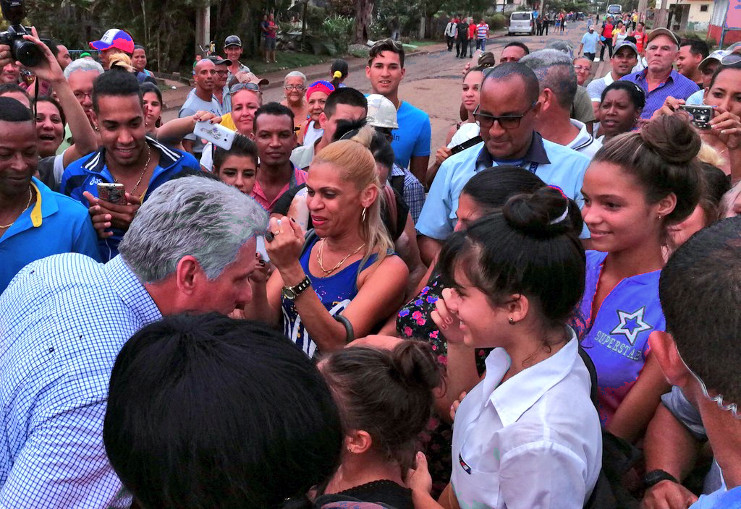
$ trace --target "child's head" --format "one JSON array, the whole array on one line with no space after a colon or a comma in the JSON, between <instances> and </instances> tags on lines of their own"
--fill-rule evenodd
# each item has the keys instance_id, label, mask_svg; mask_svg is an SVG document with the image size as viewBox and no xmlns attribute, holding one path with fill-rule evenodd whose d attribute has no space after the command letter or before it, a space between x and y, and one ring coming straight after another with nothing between
<instances>
[{"instance_id":1,"label":"child's head","mask_svg":"<svg viewBox=\"0 0 741 509\"><path fill-rule=\"evenodd\" d=\"M564 326L584 292L585 255L578 237L582 222L578 206L555 189L546 187L529 194L515 195L507 201L501 212L483 217L465 230L454 233L446 242L440 254L439 267L447 286L455 290L459 300L466 300L465 288L471 288L485 295L487 303L482 305L491 309L500 309L525 296L529 304L527 312L543 330ZM484 322L481 315L465 317L474 307L461 304L455 311L474 336L476 327ZM495 314L483 309L486 316Z\"/></svg>"},{"instance_id":2,"label":"child's head","mask_svg":"<svg viewBox=\"0 0 741 509\"><path fill-rule=\"evenodd\" d=\"M214 146L213 163L213 173L218 176L221 181L231 186L238 188L242 193L250 194L254 187L256 180L258 153L256 145L251 139L236 133L232 146L228 151L220 147Z\"/></svg>"},{"instance_id":3,"label":"child's head","mask_svg":"<svg viewBox=\"0 0 741 509\"><path fill-rule=\"evenodd\" d=\"M392 350L383 350L361 347L353 347L338 351L330 355L320 364L320 368L333 394L339 409L344 431L346 449L351 453L375 452L381 459L409 466L414 454L417 435L423 430L430 416L434 400L432 390L442 383L437 362L429 345L418 341L404 341Z\"/></svg>"},{"instance_id":4,"label":"child's head","mask_svg":"<svg viewBox=\"0 0 741 509\"><path fill-rule=\"evenodd\" d=\"M582 190L585 202L582 214L591 234L592 246L599 251L614 252L651 244L660 244L665 240L667 226L679 223L691 214L698 202L702 187L699 165L696 159L701 144L699 136L686 119L676 115L658 117L645 125L640 131L621 134L608 141L595 155L585 175Z\"/></svg>"}]
</instances>

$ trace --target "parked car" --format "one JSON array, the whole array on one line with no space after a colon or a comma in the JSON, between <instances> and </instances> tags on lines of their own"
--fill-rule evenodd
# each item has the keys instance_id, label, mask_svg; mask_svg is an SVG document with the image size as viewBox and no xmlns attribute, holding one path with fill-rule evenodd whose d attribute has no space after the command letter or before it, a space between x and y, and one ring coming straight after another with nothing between
<instances>
[{"instance_id":1,"label":"parked car","mask_svg":"<svg viewBox=\"0 0 741 509\"><path fill-rule=\"evenodd\" d=\"M529 35L534 34L534 22L533 13L530 11L518 11L511 14L508 30L508 34L510 35L518 33L524 33Z\"/></svg>"},{"instance_id":2,"label":"parked car","mask_svg":"<svg viewBox=\"0 0 741 509\"><path fill-rule=\"evenodd\" d=\"M620 4L609 4L607 8L607 14L613 16L620 15L622 12L622 8Z\"/></svg>"}]
</instances>

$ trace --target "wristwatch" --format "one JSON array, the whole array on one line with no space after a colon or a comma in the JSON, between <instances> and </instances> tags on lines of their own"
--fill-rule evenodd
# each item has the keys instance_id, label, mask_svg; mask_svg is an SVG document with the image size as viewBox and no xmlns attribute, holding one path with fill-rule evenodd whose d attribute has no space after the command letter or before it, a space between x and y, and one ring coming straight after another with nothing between
<instances>
[{"instance_id":1,"label":"wristwatch","mask_svg":"<svg viewBox=\"0 0 741 509\"><path fill-rule=\"evenodd\" d=\"M289 300L293 301L304 291L311 286L311 281L309 277L305 276L303 280L296 285L288 287L288 286L282 288L282 296Z\"/></svg>"},{"instance_id":2,"label":"wristwatch","mask_svg":"<svg viewBox=\"0 0 741 509\"><path fill-rule=\"evenodd\" d=\"M645 488L649 488L657 484L662 481L667 480L679 484L679 481L672 475L665 471L660 469L656 469L648 472L644 475L643 480Z\"/></svg>"}]
</instances>

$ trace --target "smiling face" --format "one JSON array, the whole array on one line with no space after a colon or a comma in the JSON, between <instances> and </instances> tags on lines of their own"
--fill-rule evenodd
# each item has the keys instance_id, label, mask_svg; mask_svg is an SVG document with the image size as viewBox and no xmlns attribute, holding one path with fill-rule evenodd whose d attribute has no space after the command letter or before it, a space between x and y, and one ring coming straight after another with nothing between
<instances>
[{"instance_id":1,"label":"smiling face","mask_svg":"<svg viewBox=\"0 0 741 509\"><path fill-rule=\"evenodd\" d=\"M127 96L98 96L98 103L97 120L100 130L101 141L106 150L106 159L122 168L135 167L139 169L143 163L141 159L144 154L146 129L142 104L137 95Z\"/></svg>"},{"instance_id":2,"label":"smiling face","mask_svg":"<svg viewBox=\"0 0 741 509\"><path fill-rule=\"evenodd\" d=\"M248 136L252 134L254 125L254 116L255 112L260 106L261 102L258 93L250 90L242 89L232 95L232 119L239 133Z\"/></svg>"},{"instance_id":3,"label":"smiling face","mask_svg":"<svg viewBox=\"0 0 741 509\"><path fill-rule=\"evenodd\" d=\"M676 43L669 37L665 35L659 35L650 41L645 51L649 71L656 73L669 73L677 57L678 51Z\"/></svg>"},{"instance_id":4,"label":"smiling face","mask_svg":"<svg viewBox=\"0 0 741 509\"><path fill-rule=\"evenodd\" d=\"M691 79L692 79L699 65L703 58L701 54L695 55L690 51L692 46L686 45L681 47L680 48L677 57L676 66L679 73Z\"/></svg>"},{"instance_id":5,"label":"smiling face","mask_svg":"<svg viewBox=\"0 0 741 509\"><path fill-rule=\"evenodd\" d=\"M63 139L64 131L64 125L59 111L53 103L46 101L39 101L36 105L36 128L38 140L38 149L40 157L47 157L55 154Z\"/></svg>"},{"instance_id":6,"label":"smiling face","mask_svg":"<svg viewBox=\"0 0 741 509\"><path fill-rule=\"evenodd\" d=\"M627 173L619 166L608 162L599 161L591 163L585 175L582 190L584 201L582 212L583 219L590 231L593 249L610 253L639 248L649 242L656 243L661 235L661 223L658 217L659 205L647 203L644 190L633 175Z\"/></svg>"},{"instance_id":7,"label":"smiling face","mask_svg":"<svg viewBox=\"0 0 741 509\"><path fill-rule=\"evenodd\" d=\"M132 64L137 71L143 72L147 64L147 60L146 53L144 49L135 49L133 53L131 58Z\"/></svg>"},{"instance_id":8,"label":"smiling face","mask_svg":"<svg viewBox=\"0 0 741 509\"><path fill-rule=\"evenodd\" d=\"M94 116L92 100L93 82L100 74L96 71L88 71L78 70L69 75L68 82L72 90L75 97L83 108L83 109L92 125Z\"/></svg>"},{"instance_id":9,"label":"smiling face","mask_svg":"<svg viewBox=\"0 0 741 509\"><path fill-rule=\"evenodd\" d=\"M2 68L2 72L0 75L0 82L5 83L18 83L20 74L20 67L12 63L8 63Z\"/></svg>"},{"instance_id":10,"label":"smiling face","mask_svg":"<svg viewBox=\"0 0 741 509\"><path fill-rule=\"evenodd\" d=\"M718 74L712 86L705 94L704 103L708 105L721 107L727 111L737 116L741 116L741 69L727 68Z\"/></svg>"},{"instance_id":11,"label":"smiling face","mask_svg":"<svg viewBox=\"0 0 741 509\"><path fill-rule=\"evenodd\" d=\"M32 176L35 172L38 161L36 131L34 123L30 121L22 122L12 122L0 121L0 197L7 199L14 199L22 193L28 194L29 184Z\"/></svg>"},{"instance_id":12,"label":"smiling face","mask_svg":"<svg viewBox=\"0 0 741 509\"><path fill-rule=\"evenodd\" d=\"M483 72L479 71L472 71L465 76L462 87L462 94L461 99L465 109L471 114L479 104L480 100L480 89L483 76Z\"/></svg>"},{"instance_id":13,"label":"smiling face","mask_svg":"<svg viewBox=\"0 0 741 509\"><path fill-rule=\"evenodd\" d=\"M279 167L288 163L292 151L296 144L296 138L293 128L293 124L290 117L286 115L281 115L261 114L256 121L256 129L253 134L258 150L260 161L262 166L274 167Z\"/></svg>"},{"instance_id":14,"label":"smiling face","mask_svg":"<svg viewBox=\"0 0 741 509\"><path fill-rule=\"evenodd\" d=\"M304 80L299 76L286 77L284 81L284 94L288 103L291 104L301 104L304 98L305 88Z\"/></svg>"},{"instance_id":15,"label":"smiling face","mask_svg":"<svg viewBox=\"0 0 741 509\"><path fill-rule=\"evenodd\" d=\"M577 84L582 86L586 82L590 75L591 71L592 63L589 59L585 58L579 58L574 61L574 68L577 78Z\"/></svg>"},{"instance_id":16,"label":"smiling face","mask_svg":"<svg viewBox=\"0 0 741 509\"><path fill-rule=\"evenodd\" d=\"M245 194L250 194L254 187L256 179L257 164L253 157L242 155L230 155L225 158L220 168L214 167L214 171L222 182L228 185L235 187Z\"/></svg>"},{"instance_id":17,"label":"smiling face","mask_svg":"<svg viewBox=\"0 0 741 509\"><path fill-rule=\"evenodd\" d=\"M362 208L361 199L362 192L352 183L344 180L341 177L343 170L334 164L328 163L317 163L310 166L307 179L307 204L316 233L319 237L338 236L347 231L353 231L360 226Z\"/></svg>"},{"instance_id":18,"label":"smiling face","mask_svg":"<svg viewBox=\"0 0 741 509\"><path fill-rule=\"evenodd\" d=\"M381 51L373 60L370 66L366 66L366 76L369 80L373 91L373 93L382 95L386 97L395 96L398 92L399 85L405 74L405 70L400 63L400 55L391 51Z\"/></svg>"},{"instance_id":19,"label":"smiling face","mask_svg":"<svg viewBox=\"0 0 741 509\"><path fill-rule=\"evenodd\" d=\"M632 130L641 114L641 110L635 108L626 90L609 90L605 96L605 100L600 105L600 116L602 132L609 138L618 134Z\"/></svg>"},{"instance_id":20,"label":"smiling face","mask_svg":"<svg viewBox=\"0 0 741 509\"><path fill-rule=\"evenodd\" d=\"M243 50L242 47L235 45L229 46L224 48L227 59L232 61L233 63L238 62Z\"/></svg>"},{"instance_id":21,"label":"smiling face","mask_svg":"<svg viewBox=\"0 0 741 509\"><path fill-rule=\"evenodd\" d=\"M324 109L328 96L325 92L319 91L315 91L308 99L310 119L318 124L320 116L324 110Z\"/></svg>"},{"instance_id":22,"label":"smiling face","mask_svg":"<svg viewBox=\"0 0 741 509\"><path fill-rule=\"evenodd\" d=\"M621 47L613 56L611 60L612 72L618 76L616 77L623 77L630 73L632 69L637 63L637 55L630 47Z\"/></svg>"}]
</instances>

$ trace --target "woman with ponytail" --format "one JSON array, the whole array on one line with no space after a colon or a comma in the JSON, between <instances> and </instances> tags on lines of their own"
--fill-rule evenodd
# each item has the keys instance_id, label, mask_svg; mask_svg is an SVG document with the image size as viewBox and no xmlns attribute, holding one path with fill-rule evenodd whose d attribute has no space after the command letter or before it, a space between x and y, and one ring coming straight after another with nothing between
<instances>
[{"instance_id":1,"label":"woman with ponytail","mask_svg":"<svg viewBox=\"0 0 741 509\"><path fill-rule=\"evenodd\" d=\"M649 349L648 338L652 331L665 331L665 321L658 295L659 276L664 263L663 249L668 240L668 228L681 222L693 212L702 191L702 179L696 157L700 149L701 139L686 119L678 115L656 117L639 131L621 134L609 140L596 154L585 175L582 190L585 202L582 212L584 220L591 233L591 251L587 252L585 293L580 306L582 345L594 363L597 373L600 418L607 431L630 442L639 440L660 401L660 396L669 389L659 366Z\"/></svg>"},{"instance_id":2,"label":"woman with ponytail","mask_svg":"<svg viewBox=\"0 0 741 509\"><path fill-rule=\"evenodd\" d=\"M458 506L501 508L581 508L591 495L601 467L601 432L597 413L590 397L590 375L578 351L579 341L567 322L583 293L585 255L578 237L583 223L577 205L554 188L541 188L533 193L515 195L506 202L501 212L481 218L465 230L456 232L444 243L438 266L447 286L437 304L435 323L440 323L448 342L461 342L470 348L494 348L486 360L486 375L462 400L455 415L452 449L454 459L450 489L443 496L455 496ZM419 455L416 471L410 478L416 508L439 507L426 492L430 484L424 457Z\"/></svg>"},{"instance_id":3,"label":"woman with ponytail","mask_svg":"<svg viewBox=\"0 0 741 509\"><path fill-rule=\"evenodd\" d=\"M253 282L254 298L244 315L282 326L285 334L311 357L319 352L326 353L343 348L347 342L370 333L375 326L387 318L401 305L408 276L406 264L392 252L393 244L381 219L380 204L382 197L376 164L369 147L375 130L367 126L351 139L334 142L323 149L315 156L309 168L306 184L308 209L314 227L305 238L300 226L292 219L285 216L272 217L265 237L267 252L276 269L266 284Z\"/></svg>"},{"instance_id":4,"label":"woman with ponytail","mask_svg":"<svg viewBox=\"0 0 741 509\"><path fill-rule=\"evenodd\" d=\"M349 73L349 68L348 64L345 60L341 59L336 59L332 64L330 71L331 77L330 81L336 91L337 87L338 88L347 86L343 84Z\"/></svg>"}]
</instances>

